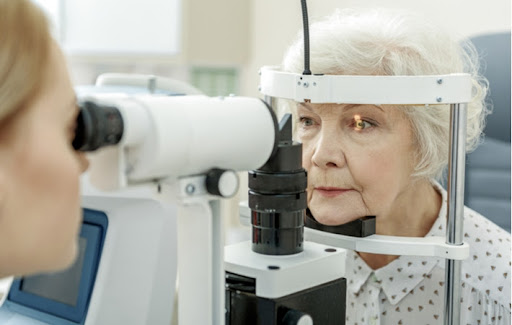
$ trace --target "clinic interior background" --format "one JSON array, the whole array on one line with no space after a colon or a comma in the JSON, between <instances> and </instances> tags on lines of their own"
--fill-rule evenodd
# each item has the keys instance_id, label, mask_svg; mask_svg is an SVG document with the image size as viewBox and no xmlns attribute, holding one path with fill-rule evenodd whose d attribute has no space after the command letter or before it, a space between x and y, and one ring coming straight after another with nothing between
<instances>
[{"instance_id":1,"label":"clinic interior background","mask_svg":"<svg viewBox=\"0 0 512 325\"><path fill-rule=\"evenodd\" d=\"M258 70L261 66L279 64L286 49L295 37L302 26L300 0L141 0L33 0L45 7L54 21L55 34L66 51L73 80L76 85L92 84L100 73L111 72L148 73L179 79L190 83L212 96L233 94L245 96L258 96ZM414 0L309 0L308 7L311 22L328 14L335 8L360 7L383 7L407 9L421 13L443 28L451 31L460 38L511 29L511 4L509 0ZM108 45L104 51L101 44L83 44L104 38ZM163 43L173 43L169 47Z\"/></svg>"},{"instance_id":2,"label":"clinic interior background","mask_svg":"<svg viewBox=\"0 0 512 325\"><path fill-rule=\"evenodd\" d=\"M186 81L211 96L232 94L258 97L258 69L264 65L279 65L284 53L302 27L300 0L75 0L33 0L44 7L53 20L55 37L59 40L67 56L74 85L87 85L94 84L96 77L103 73L112 72L154 74ZM453 33L459 39L483 34L511 30L511 0L385 0L308 0L308 7L310 22L326 16L336 8L361 7L381 7L407 9L423 14L432 22ZM247 189L245 177L241 176L242 185L239 197L224 205L224 212L229 215L229 225L237 226L238 199L246 197Z\"/></svg>"}]
</instances>

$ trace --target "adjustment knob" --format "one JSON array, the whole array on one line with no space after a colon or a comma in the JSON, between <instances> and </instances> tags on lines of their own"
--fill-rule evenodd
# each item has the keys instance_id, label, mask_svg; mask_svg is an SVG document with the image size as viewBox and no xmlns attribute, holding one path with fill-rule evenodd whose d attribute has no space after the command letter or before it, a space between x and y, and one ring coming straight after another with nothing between
<instances>
[{"instance_id":1,"label":"adjustment knob","mask_svg":"<svg viewBox=\"0 0 512 325\"><path fill-rule=\"evenodd\" d=\"M287 325L313 325L313 320L311 316L303 312L296 310L291 309L284 315L283 319L282 324Z\"/></svg>"},{"instance_id":2,"label":"adjustment knob","mask_svg":"<svg viewBox=\"0 0 512 325\"><path fill-rule=\"evenodd\" d=\"M215 168L210 170L206 175L206 188L208 192L213 195L220 196L225 198L229 198L233 196L237 193L239 186L239 180L238 176L236 172L232 170L224 170Z\"/></svg>"}]
</instances>

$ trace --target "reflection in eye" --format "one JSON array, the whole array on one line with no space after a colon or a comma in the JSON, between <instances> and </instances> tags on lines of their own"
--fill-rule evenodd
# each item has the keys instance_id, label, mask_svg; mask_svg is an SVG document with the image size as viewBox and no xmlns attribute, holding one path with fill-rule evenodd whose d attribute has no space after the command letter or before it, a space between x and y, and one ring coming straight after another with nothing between
<instances>
[{"instance_id":1,"label":"reflection in eye","mask_svg":"<svg viewBox=\"0 0 512 325\"><path fill-rule=\"evenodd\" d=\"M373 126L370 122L363 120L360 115L354 115L354 124L356 129L359 130L363 130L369 128Z\"/></svg>"}]
</instances>

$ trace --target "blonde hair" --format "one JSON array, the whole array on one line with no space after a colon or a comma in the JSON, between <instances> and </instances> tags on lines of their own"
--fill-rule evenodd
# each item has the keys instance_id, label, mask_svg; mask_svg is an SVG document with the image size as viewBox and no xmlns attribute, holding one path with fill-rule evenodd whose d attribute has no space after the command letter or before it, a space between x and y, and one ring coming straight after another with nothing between
<instances>
[{"instance_id":1,"label":"blonde hair","mask_svg":"<svg viewBox=\"0 0 512 325\"><path fill-rule=\"evenodd\" d=\"M51 36L48 21L43 11L29 0L0 0L0 125L4 124L7 119L29 105L32 99L36 97L44 83L45 76L47 72L46 68L51 46Z\"/></svg>"},{"instance_id":2,"label":"blonde hair","mask_svg":"<svg viewBox=\"0 0 512 325\"><path fill-rule=\"evenodd\" d=\"M467 106L467 133L466 150L471 151L478 145L488 110L483 102L488 88L487 80L478 74L478 59L476 49L468 42L458 42L432 24L409 12L384 9L377 9L361 11L351 10L339 10L325 19L311 25L310 30L310 66L313 73L337 75L433 75L465 72L471 74L473 81L473 99ZM441 179L448 162L450 108L445 105L435 105L426 108L422 106L400 106L410 122L415 138L417 150L415 154L417 163L413 176ZM302 32L298 37L285 55L283 62L283 70L290 72L303 72L303 45Z\"/></svg>"}]
</instances>

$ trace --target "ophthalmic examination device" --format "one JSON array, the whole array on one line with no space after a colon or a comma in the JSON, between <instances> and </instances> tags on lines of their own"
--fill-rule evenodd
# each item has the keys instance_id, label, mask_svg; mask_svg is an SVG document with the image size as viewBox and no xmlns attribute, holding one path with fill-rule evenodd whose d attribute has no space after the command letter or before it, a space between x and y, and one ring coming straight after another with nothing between
<instances>
[{"instance_id":1,"label":"ophthalmic examination device","mask_svg":"<svg viewBox=\"0 0 512 325\"><path fill-rule=\"evenodd\" d=\"M95 88L80 97L80 112L74 147L78 150L91 152L90 182L100 189L117 191L140 189L145 193L125 196L89 195L83 197L84 219L79 241L79 257L71 269L61 273L23 277L15 280L0 311L0 323L9 325L30 324L152 324L170 324L173 312L178 314L178 324L345 324L346 285L344 275L346 249L379 254L433 256L446 258L445 324L460 324L460 262L469 255L469 247L462 240L466 104L471 100L471 82L468 74L416 76L339 76L310 74L306 57L304 74L283 72L277 67L265 67L260 70L260 89L264 99L231 96L211 98L184 84L156 76L108 74L99 77ZM448 190L448 227L446 237L412 238L375 235L375 218L369 216L343 226L323 226L306 213L306 172L301 166L302 145L292 140L291 115L285 115L279 122L272 109L275 98L314 103L397 104L429 105L450 104L451 114ZM220 199L234 196L239 188L239 171L249 171L249 200L240 217L251 226L252 240L224 247ZM176 286L178 294L178 310L173 310Z\"/></svg>"}]
</instances>

